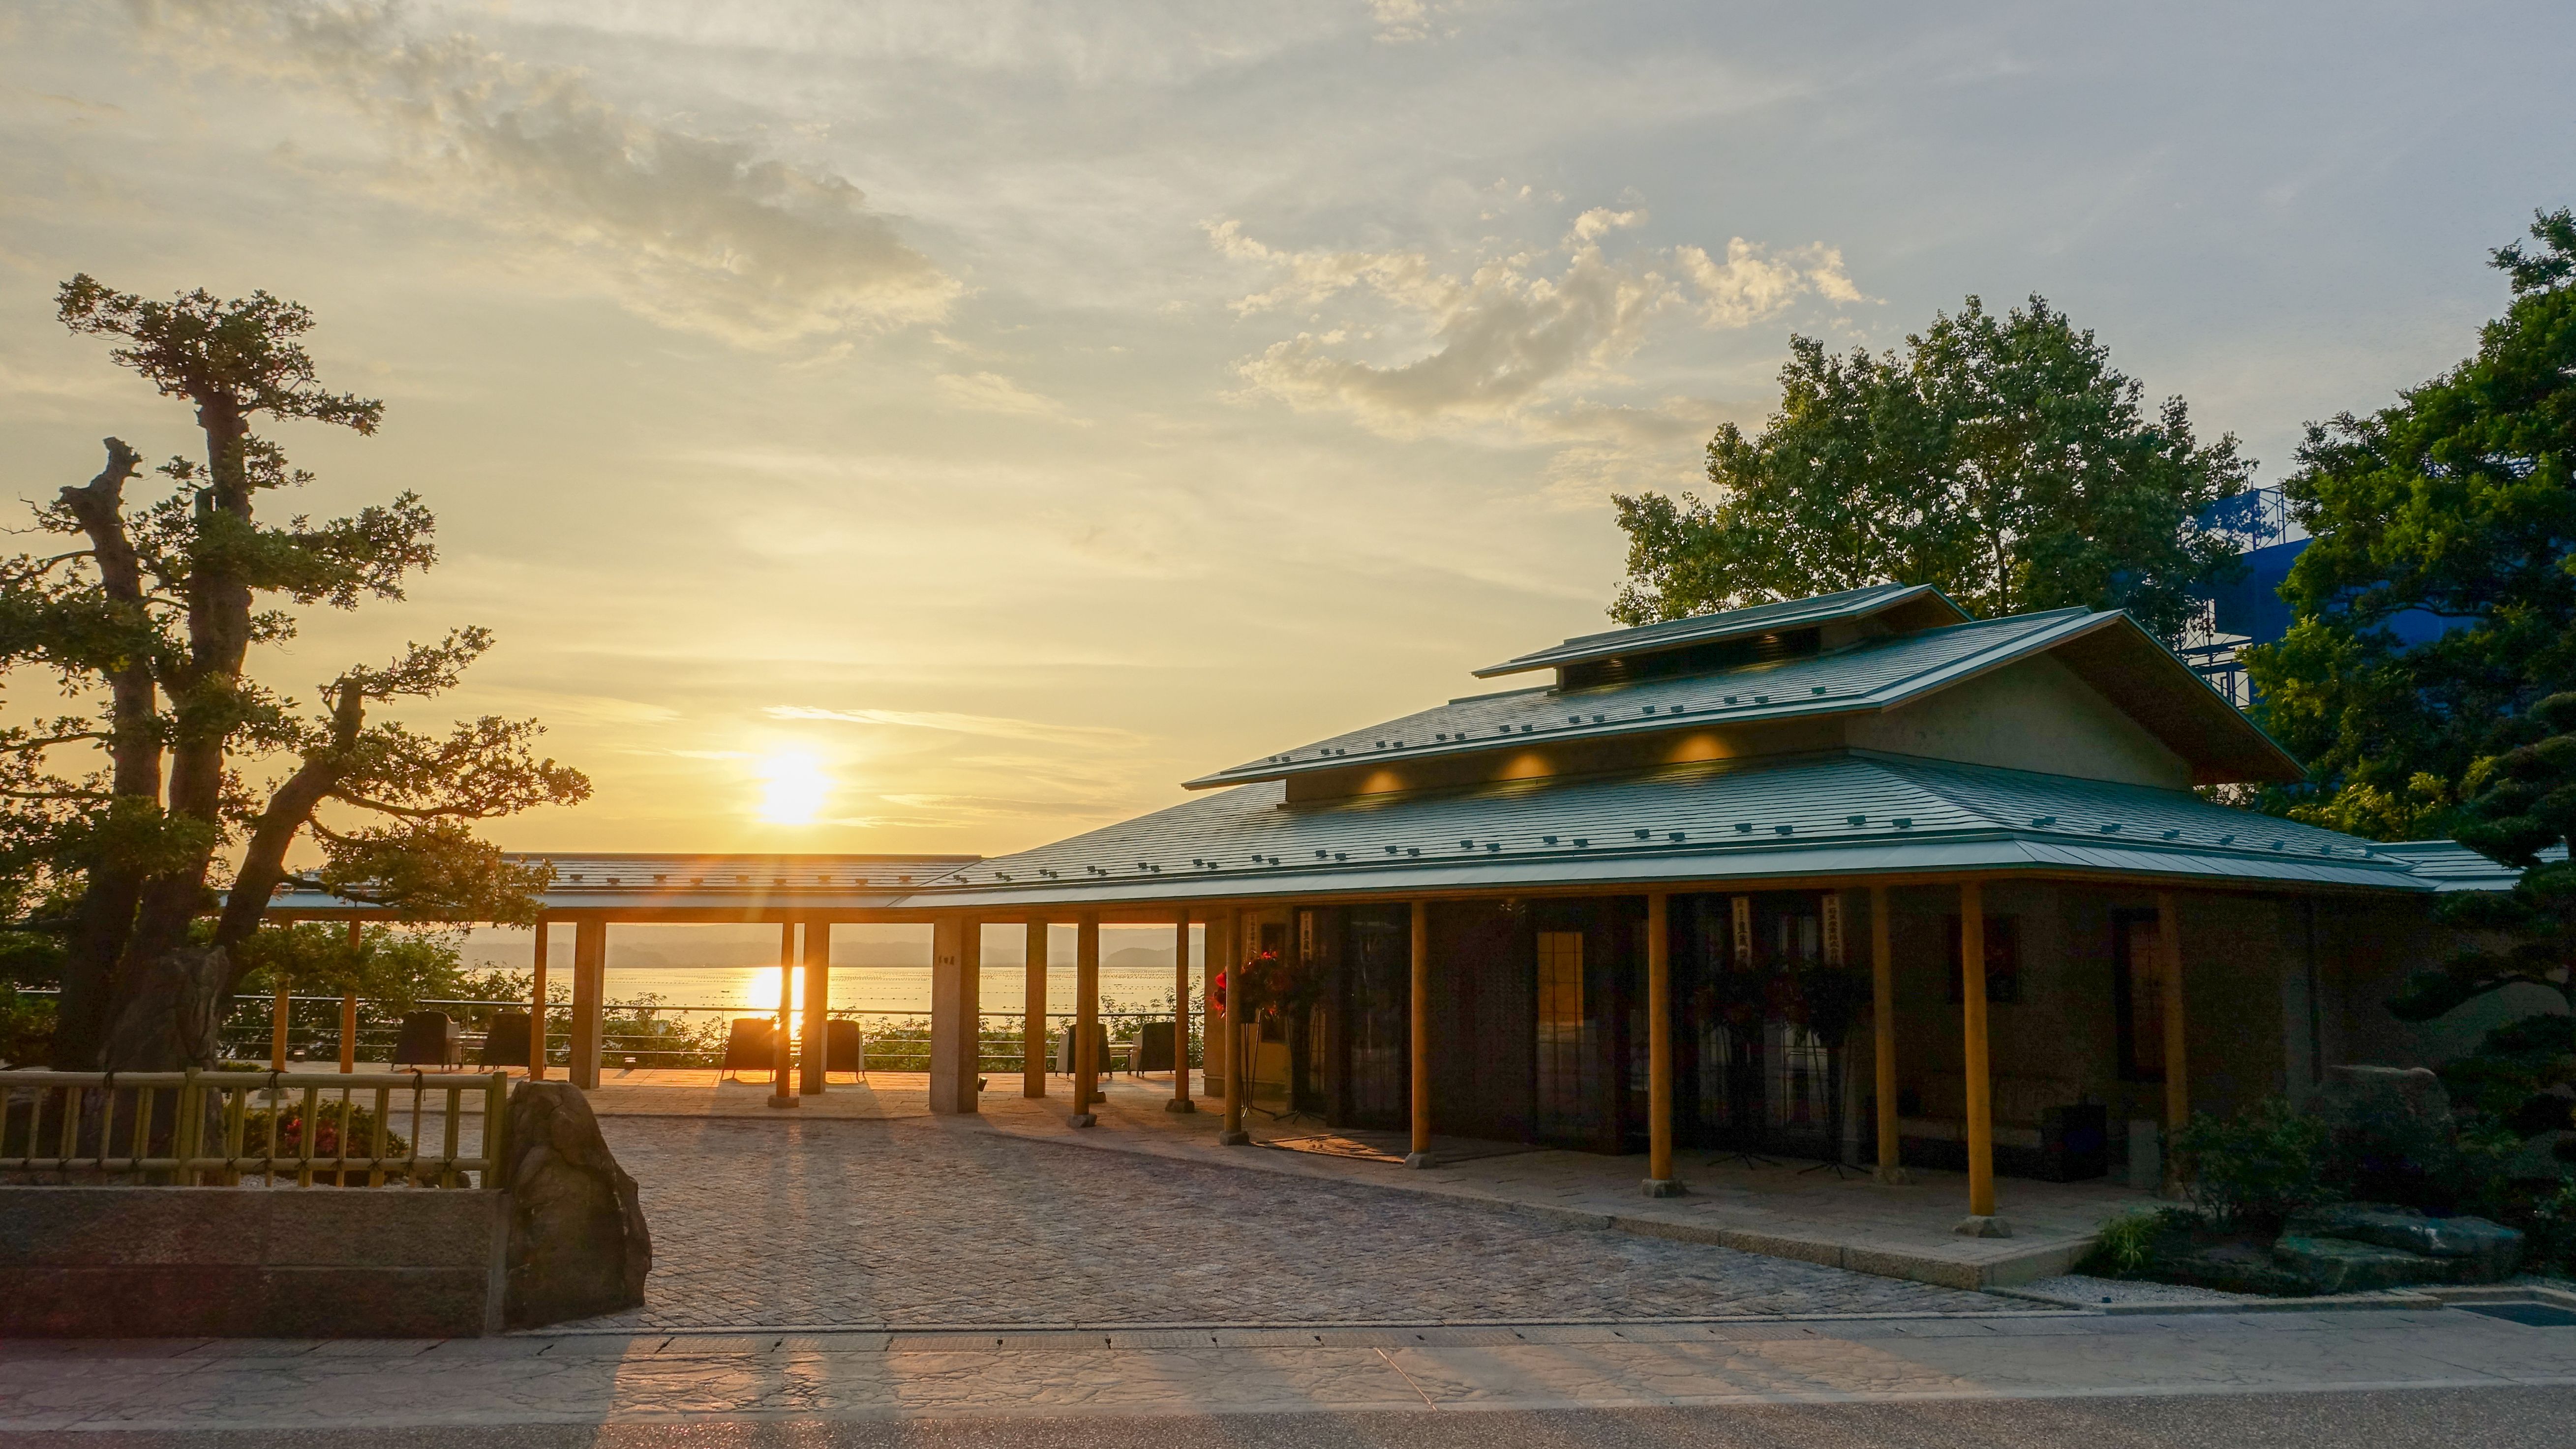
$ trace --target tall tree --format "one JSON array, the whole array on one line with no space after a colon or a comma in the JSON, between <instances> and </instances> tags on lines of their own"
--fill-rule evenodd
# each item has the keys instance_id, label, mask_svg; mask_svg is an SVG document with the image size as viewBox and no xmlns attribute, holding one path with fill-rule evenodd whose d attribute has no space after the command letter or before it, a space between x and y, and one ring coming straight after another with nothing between
<instances>
[{"instance_id":1,"label":"tall tree","mask_svg":"<svg viewBox=\"0 0 2576 1449\"><path fill-rule=\"evenodd\" d=\"M2506 314L2482 328L2476 354L2377 412L2310 426L2286 490L2295 516L2313 536L2280 589L2294 616L2285 639L2247 655L2267 728L2309 763L2318 794L2275 796L2273 806L2303 819L2386 840L2442 831L2474 765L2526 742L2527 714L2540 699L2576 687L2576 341L2576 211L2538 214L2529 237L2490 254L2511 288ZM2442 620L2448 632L2410 648L2391 626L2409 612Z\"/></svg>"},{"instance_id":2,"label":"tall tree","mask_svg":"<svg viewBox=\"0 0 2576 1449\"><path fill-rule=\"evenodd\" d=\"M2227 535L2193 526L2207 504L2243 491L2252 470L2232 435L2201 445L2179 397L2149 413L2140 384L2110 366L2107 348L2037 296L1999 318L1973 297L1894 353L1833 355L1817 340L1793 337L1778 410L1756 437L1725 424L1706 449L1712 496L1625 495L1614 500L1629 543L1628 576L1610 613L1632 625L1888 581L1934 583L1974 614L1988 617L2071 605L2128 609L2151 631L2172 640L2199 609L2192 588L2231 567L2237 548Z\"/></svg>"},{"instance_id":3,"label":"tall tree","mask_svg":"<svg viewBox=\"0 0 2576 1449\"><path fill-rule=\"evenodd\" d=\"M0 668L48 671L83 711L0 734L0 860L23 897L64 902L61 1006L52 1055L61 1068L168 1069L211 1061L221 1005L248 966L236 950L256 929L298 839L319 843L325 883L420 919L525 919L536 880L472 834L471 822L587 797L582 775L534 754L535 722L484 717L432 736L369 715L379 705L441 693L490 643L486 631L466 627L381 665L352 665L322 684L311 706L271 691L247 670L252 648L293 638L292 604L355 608L364 598L401 599L404 578L434 561L433 517L414 494L327 523L260 521L262 495L309 481L256 426L299 420L373 433L382 404L323 388L299 339L313 324L305 308L262 293L226 302L196 290L164 303L110 290L84 274L60 287L58 315L74 333L113 338L112 360L193 409L205 456L162 464L167 494L139 507L124 497L142 461L122 440L106 439L106 468L37 513L39 528L80 541L71 551L0 562ZM104 766L65 764L65 752L104 751ZM263 789L248 772L283 768ZM219 911L216 876L231 864Z\"/></svg>"}]
</instances>

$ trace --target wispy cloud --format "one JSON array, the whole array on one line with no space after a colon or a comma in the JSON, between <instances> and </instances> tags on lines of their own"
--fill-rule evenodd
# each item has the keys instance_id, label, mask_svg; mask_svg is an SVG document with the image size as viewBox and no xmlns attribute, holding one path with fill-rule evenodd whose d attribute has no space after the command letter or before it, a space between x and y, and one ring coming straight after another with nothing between
<instances>
[{"instance_id":1,"label":"wispy cloud","mask_svg":"<svg viewBox=\"0 0 2576 1449\"><path fill-rule=\"evenodd\" d=\"M961 374L941 374L934 382L941 395L955 406L976 411L1029 417L1084 427L1092 426L1091 421L1077 415L1057 399L1030 390L992 371Z\"/></svg>"},{"instance_id":2,"label":"wispy cloud","mask_svg":"<svg viewBox=\"0 0 2576 1449\"><path fill-rule=\"evenodd\" d=\"M961 286L907 242L849 179L761 154L750 145L646 118L601 96L579 71L519 64L465 33L416 34L397 0L143 0L140 14L174 56L306 87L354 108L388 147L375 184L415 205L484 222L588 274L621 305L659 321L748 343L933 320L943 314Z\"/></svg>"},{"instance_id":3,"label":"wispy cloud","mask_svg":"<svg viewBox=\"0 0 2576 1449\"><path fill-rule=\"evenodd\" d=\"M770 718L837 722L935 731L997 738L1034 740L1071 745L1131 745L1144 742L1146 737L1115 728L1061 725L1013 718L956 713L869 709L843 710L779 704L764 711Z\"/></svg>"},{"instance_id":4,"label":"wispy cloud","mask_svg":"<svg viewBox=\"0 0 2576 1449\"><path fill-rule=\"evenodd\" d=\"M1378 312L1281 340L1237 365L1253 389L1302 410L1339 410L1377 431L1408 436L1447 420L1513 419L1561 435L1587 417L1610 414L1574 396L1637 350L1657 316L1679 312L1710 328L1740 328L1777 316L1797 299L1813 294L1838 303L1861 299L1835 250L1818 244L1776 254L1738 237L1720 262L1698 245L1610 253L1607 240L1646 221L1643 211L1596 208L1578 215L1557 247L1484 256L1463 273L1444 271L1421 251L1282 250L1259 242L1231 219L1207 225L1212 244L1228 257L1272 268L1281 280L1235 303L1244 316L1292 304L1315 305L1347 293L1376 301Z\"/></svg>"}]
</instances>

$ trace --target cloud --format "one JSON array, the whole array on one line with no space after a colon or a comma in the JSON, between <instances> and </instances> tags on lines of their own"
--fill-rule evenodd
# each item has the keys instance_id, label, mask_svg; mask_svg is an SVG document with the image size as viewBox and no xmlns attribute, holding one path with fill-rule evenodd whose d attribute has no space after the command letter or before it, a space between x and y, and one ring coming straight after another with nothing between
<instances>
[{"instance_id":1,"label":"cloud","mask_svg":"<svg viewBox=\"0 0 2576 1449\"><path fill-rule=\"evenodd\" d=\"M750 146L649 120L600 96L579 72L515 63L462 32L434 38L411 33L397 0L155 0L142 8L148 25L180 56L319 91L358 111L390 149L379 185L417 206L463 215L537 244L592 275L620 305L667 324L756 345L820 333L902 326L941 317L960 285L898 236L893 223L844 177L761 155Z\"/></svg>"},{"instance_id":2,"label":"cloud","mask_svg":"<svg viewBox=\"0 0 2576 1449\"><path fill-rule=\"evenodd\" d=\"M1376 28L1375 39L1381 43L1404 44L1455 35L1454 29L1439 29L1434 17L1458 8L1454 3L1437 3L1433 0L1365 0Z\"/></svg>"},{"instance_id":3,"label":"cloud","mask_svg":"<svg viewBox=\"0 0 2576 1449\"><path fill-rule=\"evenodd\" d=\"M943 397L953 405L970 410L1031 417L1086 427L1092 426L1091 421L1075 415L1059 400L1028 390L1006 377L988 371L965 374L942 374L935 379L935 386Z\"/></svg>"},{"instance_id":4,"label":"cloud","mask_svg":"<svg viewBox=\"0 0 2576 1449\"><path fill-rule=\"evenodd\" d=\"M1737 237L1720 263L1699 246L1610 252L1609 240L1646 222L1644 211L1597 208L1578 214L1557 247L1484 256L1462 275L1444 271L1421 251L1282 250L1261 243L1231 219L1205 225L1212 244L1224 255L1278 272L1278 284L1242 297L1234 306L1243 317L1291 304L1313 306L1350 293L1375 300L1379 313L1277 341L1237 366L1252 389L1305 411L1340 410L1377 431L1407 437L1448 421L1520 423L1533 435L1561 434L1589 419L1616 424L1612 432L1634 432L1636 408L1603 408L1578 396L1589 385L1617 381L1610 370L1642 345L1656 317L1677 312L1711 328L1741 328L1776 316L1809 294L1837 302L1861 300L1836 250L1819 244L1775 254Z\"/></svg>"},{"instance_id":5,"label":"cloud","mask_svg":"<svg viewBox=\"0 0 2576 1449\"><path fill-rule=\"evenodd\" d=\"M1131 745L1143 742L1143 737L1124 730L1104 727L1067 726L1027 720L956 713L867 709L837 710L814 707L781 705L763 711L771 718L828 721L929 730L987 737L1036 740L1080 746Z\"/></svg>"}]
</instances>

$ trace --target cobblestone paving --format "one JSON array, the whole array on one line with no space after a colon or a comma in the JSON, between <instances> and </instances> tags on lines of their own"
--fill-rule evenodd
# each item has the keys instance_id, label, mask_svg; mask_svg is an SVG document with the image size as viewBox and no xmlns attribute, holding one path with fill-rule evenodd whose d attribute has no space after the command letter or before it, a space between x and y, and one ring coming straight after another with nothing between
<instances>
[{"instance_id":1,"label":"cobblestone paving","mask_svg":"<svg viewBox=\"0 0 2576 1449\"><path fill-rule=\"evenodd\" d=\"M1742 1314L2009 1312L2011 1301L1698 1244L1652 1239L1392 1191L1035 1142L944 1119L792 1122L625 1117L600 1119L613 1150L639 1183L656 1250L645 1309L584 1324L643 1328L1603 1320Z\"/></svg>"}]
</instances>

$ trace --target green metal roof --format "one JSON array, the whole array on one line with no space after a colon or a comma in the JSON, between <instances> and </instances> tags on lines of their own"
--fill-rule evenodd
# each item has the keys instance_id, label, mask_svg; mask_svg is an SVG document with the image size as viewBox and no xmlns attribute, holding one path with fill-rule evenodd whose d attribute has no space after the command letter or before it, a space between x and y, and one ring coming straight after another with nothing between
<instances>
[{"instance_id":1,"label":"green metal roof","mask_svg":"<svg viewBox=\"0 0 2576 1449\"><path fill-rule=\"evenodd\" d=\"M1963 620L1969 616L1933 586L1893 583L1569 638L1558 645L1475 671L1479 678L1553 667L1586 660L1655 653L1749 635L1812 627L1827 622L1863 618L1920 600L1937 600L1955 618Z\"/></svg>"},{"instance_id":2,"label":"green metal roof","mask_svg":"<svg viewBox=\"0 0 2576 1449\"><path fill-rule=\"evenodd\" d=\"M1371 757L1404 758L1483 752L1526 741L1652 733L1683 727L1883 709L2085 633L2124 622L2126 615L2074 608L1877 637L1812 655L1699 674L1570 691L1542 687L1455 699L1442 706L1307 744L1184 783L1192 789L1347 767Z\"/></svg>"},{"instance_id":3,"label":"green metal roof","mask_svg":"<svg viewBox=\"0 0 2576 1449\"><path fill-rule=\"evenodd\" d=\"M1842 751L1289 804L1279 781L1250 784L1020 854L975 863L915 894L907 904L1004 908L1039 903L1092 904L1362 892L1759 880L1768 877L1972 870L2079 870L2420 891L2432 888L2401 860L2358 838L2212 804L2191 793L1857 751Z\"/></svg>"},{"instance_id":4,"label":"green metal roof","mask_svg":"<svg viewBox=\"0 0 2576 1449\"><path fill-rule=\"evenodd\" d=\"M2520 880L2521 870L2494 861L2450 839L2381 843L2377 848L2379 853L2408 861L2415 875L2430 882L2436 891L2509 890ZM2563 861L2567 854L2565 846L2553 846L2539 853L2543 862Z\"/></svg>"}]
</instances>

